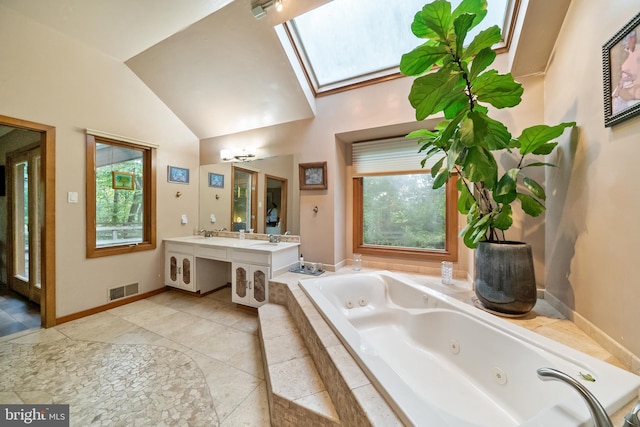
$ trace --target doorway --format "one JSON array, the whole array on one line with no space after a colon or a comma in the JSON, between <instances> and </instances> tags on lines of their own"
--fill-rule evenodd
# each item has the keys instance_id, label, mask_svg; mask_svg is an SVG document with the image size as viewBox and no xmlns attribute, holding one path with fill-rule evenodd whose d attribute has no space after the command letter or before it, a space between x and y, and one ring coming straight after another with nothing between
<instances>
[{"instance_id":1,"label":"doorway","mask_svg":"<svg viewBox=\"0 0 640 427\"><path fill-rule=\"evenodd\" d=\"M41 294L41 240L40 235L43 212L38 208L41 204L40 196L42 184L40 171L41 161L39 134L32 131L21 131L30 134L35 134L38 140L34 145L7 154L7 235L7 280L10 290L22 295L31 302L39 305Z\"/></svg>"},{"instance_id":2,"label":"doorway","mask_svg":"<svg viewBox=\"0 0 640 427\"><path fill-rule=\"evenodd\" d=\"M269 175L265 175L265 233L270 234L284 234L287 230L287 179Z\"/></svg>"},{"instance_id":3,"label":"doorway","mask_svg":"<svg viewBox=\"0 0 640 427\"><path fill-rule=\"evenodd\" d=\"M11 290L25 296L28 300L40 305L40 326L49 327L56 325L55 297L55 127L0 115L0 143L1 161L4 165L5 176L2 180L6 185L4 194L0 184L0 209L7 221L0 234L3 240L1 250L4 263L1 279L9 285Z\"/></svg>"}]
</instances>

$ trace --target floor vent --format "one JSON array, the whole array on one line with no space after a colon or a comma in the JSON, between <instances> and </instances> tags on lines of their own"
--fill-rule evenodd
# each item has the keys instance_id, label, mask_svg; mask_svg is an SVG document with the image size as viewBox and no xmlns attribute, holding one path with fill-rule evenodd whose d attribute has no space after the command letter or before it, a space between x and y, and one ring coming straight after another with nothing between
<instances>
[{"instance_id":1,"label":"floor vent","mask_svg":"<svg viewBox=\"0 0 640 427\"><path fill-rule=\"evenodd\" d=\"M109 289L108 296L109 301L112 301L129 296L137 294L139 292L139 288L138 283L132 283L132 284L120 286L115 288Z\"/></svg>"}]
</instances>

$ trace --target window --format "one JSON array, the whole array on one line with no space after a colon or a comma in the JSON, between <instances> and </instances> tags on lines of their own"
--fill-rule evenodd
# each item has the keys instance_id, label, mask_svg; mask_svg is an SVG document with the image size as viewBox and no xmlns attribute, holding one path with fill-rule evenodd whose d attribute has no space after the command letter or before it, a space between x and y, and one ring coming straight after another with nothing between
<instances>
[{"instance_id":1,"label":"window","mask_svg":"<svg viewBox=\"0 0 640 427\"><path fill-rule=\"evenodd\" d=\"M398 67L401 56L424 42L413 35L410 28L414 15L426 4L425 0L406 0L389 2L388 0L342 0L332 1L295 18L284 25L296 50L310 83L316 94L327 94L341 89L379 81L400 76ZM510 35L508 28L512 19L513 11L517 11L517 0L494 0L489 2L488 14L480 27L473 29L472 35L493 25L499 25L504 34ZM457 7L461 0L452 0L452 8ZM508 46L508 40L504 40L501 46Z\"/></svg>"},{"instance_id":2,"label":"window","mask_svg":"<svg viewBox=\"0 0 640 427\"><path fill-rule=\"evenodd\" d=\"M97 135L87 134L87 220L86 235L87 257L90 258L155 249L156 245L155 216L155 151L153 147L112 139Z\"/></svg>"},{"instance_id":3,"label":"window","mask_svg":"<svg viewBox=\"0 0 640 427\"><path fill-rule=\"evenodd\" d=\"M390 140L353 144L353 162L354 170L353 187L354 209L354 252L380 256L457 261L457 191L454 178L444 187L434 190L432 177L428 168L416 170L415 165L420 165L421 155L417 153L416 142L399 138Z\"/></svg>"}]
</instances>

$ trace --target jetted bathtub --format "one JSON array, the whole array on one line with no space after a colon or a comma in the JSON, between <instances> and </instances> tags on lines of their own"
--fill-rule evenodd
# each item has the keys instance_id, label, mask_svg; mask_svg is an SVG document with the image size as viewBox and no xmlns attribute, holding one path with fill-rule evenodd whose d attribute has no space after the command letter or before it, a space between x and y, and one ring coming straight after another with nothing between
<instances>
[{"instance_id":1,"label":"jetted bathtub","mask_svg":"<svg viewBox=\"0 0 640 427\"><path fill-rule=\"evenodd\" d=\"M536 369L543 367L555 368L577 379L591 391L611 415L639 395L640 377L551 340L433 290L386 271L301 280L301 286L343 342L346 347L405 424L419 427L474 426L501 427L524 426L568 427L579 426L590 419L588 408L577 392L567 384L554 381L540 381ZM585 380L582 375L595 377L595 382Z\"/></svg>"}]
</instances>

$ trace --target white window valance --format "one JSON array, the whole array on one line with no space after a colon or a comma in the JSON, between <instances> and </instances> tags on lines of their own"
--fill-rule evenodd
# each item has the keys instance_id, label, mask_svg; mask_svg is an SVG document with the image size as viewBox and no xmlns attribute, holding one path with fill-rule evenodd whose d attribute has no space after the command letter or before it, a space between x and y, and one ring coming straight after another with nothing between
<instances>
[{"instance_id":1,"label":"white window valance","mask_svg":"<svg viewBox=\"0 0 640 427\"><path fill-rule=\"evenodd\" d=\"M354 176L390 172L400 172L421 171L430 170L432 165L445 155L436 155L429 159L424 168L421 167L421 162L424 157L424 152L418 153L420 146L417 139L407 139L404 137L396 137L387 139L354 143L352 145L352 163Z\"/></svg>"}]
</instances>

